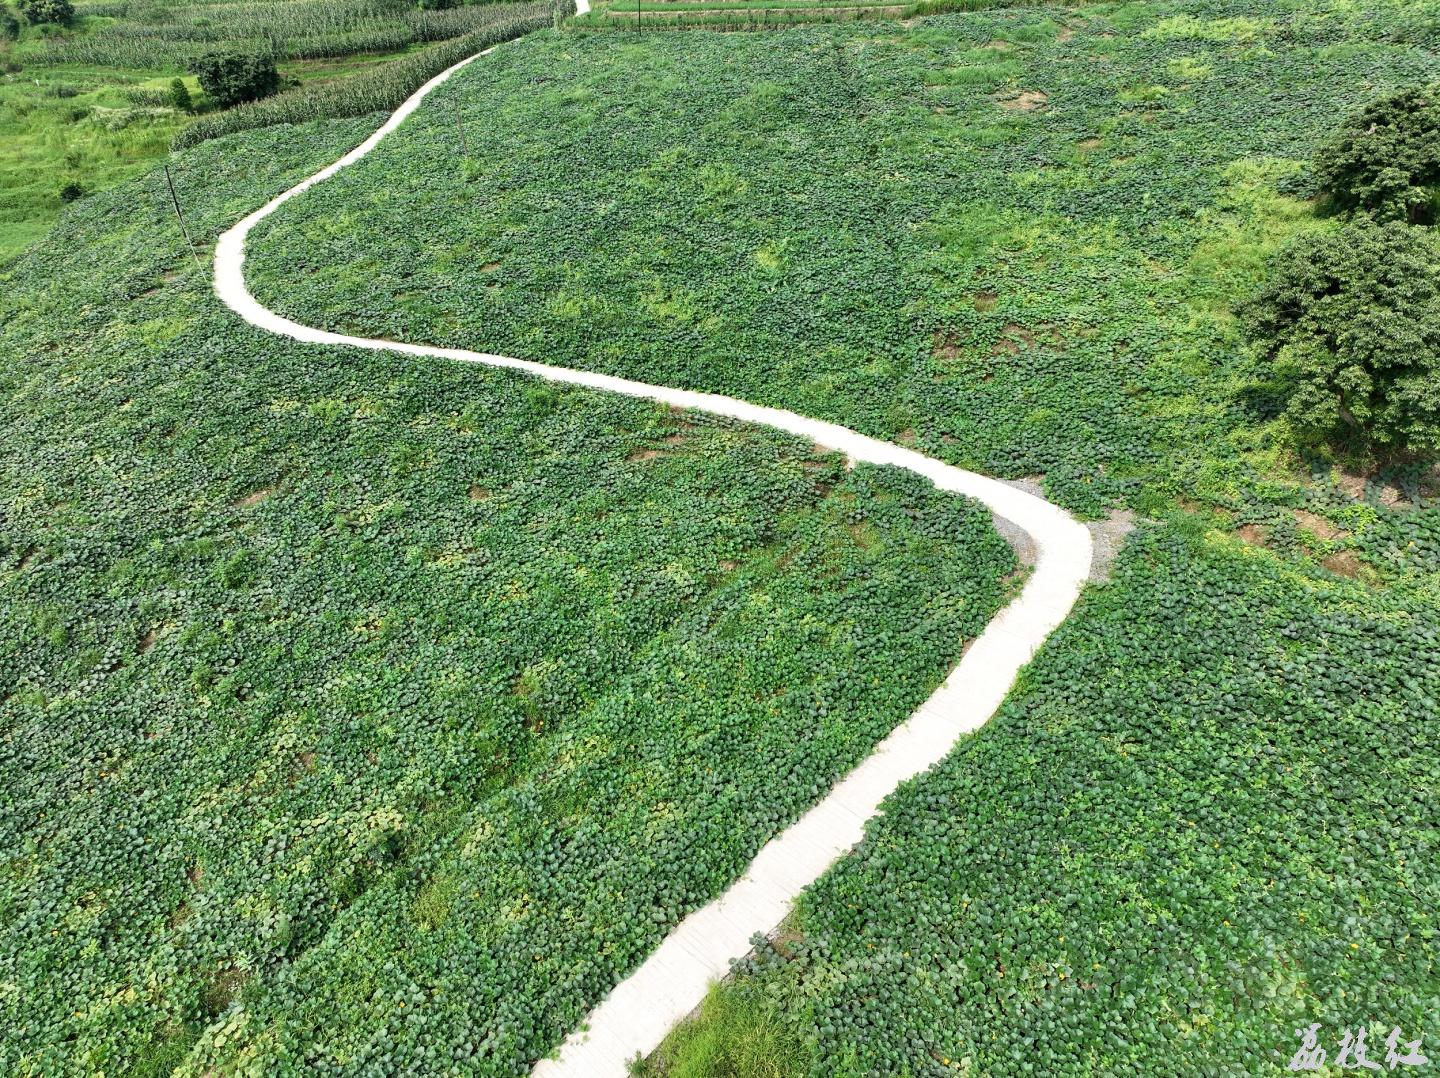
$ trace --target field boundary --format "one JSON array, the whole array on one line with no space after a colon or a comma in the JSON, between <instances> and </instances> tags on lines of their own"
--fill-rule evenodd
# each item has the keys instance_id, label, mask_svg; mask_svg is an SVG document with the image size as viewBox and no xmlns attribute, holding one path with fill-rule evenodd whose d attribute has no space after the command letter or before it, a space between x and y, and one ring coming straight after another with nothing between
<instances>
[{"instance_id":1,"label":"field boundary","mask_svg":"<svg viewBox=\"0 0 1440 1078\"><path fill-rule=\"evenodd\" d=\"M626 1075L628 1060L653 1051L673 1026L697 1007L711 982L728 974L730 962L748 953L753 935L775 930L801 892L863 838L865 826L890 792L945 758L961 736L982 726L999 707L1023 667L1072 608L1089 573L1092 559L1091 533L1060 507L1013 486L825 421L716 394L659 386L609 375L494 354L345 335L305 326L265 308L249 292L244 275L245 240L252 228L290 200L362 158L419 107L427 94L494 47L456 63L421 86L369 137L344 156L252 212L218 238L214 258L214 288L219 299L251 326L303 342L383 351L517 370L546 380L642 398L777 428L845 454L851 460L903 468L929 480L939 489L972 497L1028 536L1034 551L1034 567L1020 594L993 618L936 691L816 804L762 848L739 879L718 898L684 918L649 957L616 986L551 1058L536 1065L535 1076L593 1078ZM589 11L588 0L578 0L577 13Z\"/></svg>"}]
</instances>

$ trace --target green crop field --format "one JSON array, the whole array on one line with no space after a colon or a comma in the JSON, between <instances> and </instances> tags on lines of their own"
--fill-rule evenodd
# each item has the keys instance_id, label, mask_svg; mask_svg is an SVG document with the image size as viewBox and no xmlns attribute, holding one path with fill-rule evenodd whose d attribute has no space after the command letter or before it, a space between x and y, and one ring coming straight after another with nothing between
<instances>
[{"instance_id":1,"label":"green crop field","mask_svg":"<svg viewBox=\"0 0 1440 1078\"><path fill-rule=\"evenodd\" d=\"M1301 439L1274 370L1238 315L1290 243L1350 226L1323 198L1315 154L1353 111L1393 91L1440 82L1440 4L1429 0L1154 0L851 18L760 33L653 33L644 18L712 20L732 5L645 1L637 34L610 7L559 26L550 5L492 5L425 14L480 22L436 44L387 38L383 65L315 43L423 24L417 11L329 27L314 0L292 0L291 63L328 64L308 86L171 126L168 163L200 257L192 261L147 146L0 273L0 775L0 1073L20 1075L527 1074L690 912L726 890L754 854L915 709L1027 576L983 509L896 469L857 465L776 431L428 357L299 344L246 326L211 294L208 255L221 230L358 143L419 82L477 48L543 25L455 75L367 157L281 207L248 235L247 277L258 301L301 323L368 337L485 350L794 409L989 475L1030 482L1082 519L1134 524L1108 580L1092 583L987 725L888 800L861 844L804 893L792 916L636 1072L681 1077L1281 1073L1315 1023L1338 1075L1340 1032L1364 1028L1377 1063L1394 1028L1440 1057L1440 473L1431 454ZM1434 272L1365 322L1431 317L1400 349L1440 356ZM141 48L117 7L58 48ZM232 36L268 14L249 2L214 15ZM28 27L14 50L50 47Z\"/></svg>"},{"instance_id":2,"label":"green crop field","mask_svg":"<svg viewBox=\"0 0 1440 1078\"><path fill-rule=\"evenodd\" d=\"M1063 626L1003 712L936 770L895 798L864 844L808 894L785 939L761 951L733 992L789 1036L790 1074L1280 1074L1300 1043L1294 1031L1320 1022L1331 1052L1341 1029L1371 1024L1372 1061L1392 1028L1428 1033L1440 991L1436 804L1440 772L1434 725L1440 690L1440 605L1432 594L1375 593L1174 523L1133 537L1113 583L1097 593ZM716 1049L681 1042L676 1073L703 1073ZM724 1046L739 1002L722 1011L707 1039Z\"/></svg>"},{"instance_id":3,"label":"green crop field","mask_svg":"<svg viewBox=\"0 0 1440 1078\"><path fill-rule=\"evenodd\" d=\"M828 24L859 19L898 19L908 21L920 16L961 11L975 11L1016 5L1017 0L902 0L890 4L882 0L596 0L590 12L573 21L573 28L586 31L631 30L641 33L691 29L704 29L719 32L746 32L776 30L807 24Z\"/></svg>"},{"instance_id":4,"label":"green crop field","mask_svg":"<svg viewBox=\"0 0 1440 1078\"><path fill-rule=\"evenodd\" d=\"M170 3L135 0L81 0L69 24L23 24L15 41L0 35L0 245L1 264L47 232L63 205L66 186L87 193L103 190L149 169L177 140L186 145L213 135L271 123L360 115L394 107L432 74L481 48L552 21L549 2L481 3L442 10L419 10L408 0L264 0L242 3ZM259 104L219 112L206 98L187 66L209 51L274 57L284 82L282 93ZM194 100L191 111L175 106L169 86L179 76ZM12 10L0 0L0 20Z\"/></svg>"},{"instance_id":5,"label":"green crop field","mask_svg":"<svg viewBox=\"0 0 1440 1078\"><path fill-rule=\"evenodd\" d=\"M1077 1072L1242 1070L1289 1059L1296 1026L1373 1020L1421 1028L1438 1001L1435 747L1438 515L1426 472L1401 467L1364 483L1337 458L1296 456L1264 398L1265 384L1231 314L1290 235L1333 226L1313 214L1307 159L1341 113L1390 88L1436 77L1436 22L1414 7L1311 4L1003 10L929 20L912 29L869 23L768 35L532 38L465 73L369 159L261 226L251 269L261 299L305 323L408 340L487 348L795 407L996 475L1041 477L1049 497L1089 516L1126 508L1155 518L1124 557L1120 580L1076 614L1001 720L895 804L864 847L811 894L795 924L789 962L773 955L753 987L799 1040L791 1065L817 1074ZM746 1039L735 1019L673 1051L675 1073L730 1073L718 1044ZM454 142L454 109L474 131L466 158Z\"/></svg>"},{"instance_id":6,"label":"green crop field","mask_svg":"<svg viewBox=\"0 0 1440 1078\"><path fill-rule=\"evenodd\" d=\"M982 512L897 472L843 465L785 437L601 394L545 388L519 376L274 343L222 311L189 261L156 176L87 201L43 248L4 276L5 495L0 530L0 746L5 790L0 1072L124 1072L256 1059L266 1074L301 1060L467 1061L504 1073L544 1053L681 914L719 892L762 844L920 703L1013 587L1016 560ZM365 125L340 122L206 144L171 163L201 238L344 149ZM94 258L121 271L97 279Z\"/></svg>"},{"instance_id":7,"label":"green crop field","mask_svg":"<svg viewBox=\"0 0 1440 1078\"><path fill-rule=\"evenodd\" d=\"M1295 232L1327 228L1306 203L1306 159L1336 113L1391 87L1440 74L1440 60L1414 42L1431 31L1396 7L1393 26L1375 11L1342 15L1298 6L1294 28L1255 18L1213 23L1131 5L1110 12L1000 11L930 20L910 32L891 24L785 31L783 36L535 36L466 70L365 162L263 224L255 235L250 276L263 303L310 324L413 341L473 346L733 395L839 421L993 475L1042 475L1049 497L1088 516L1125 504L1149 511L1200 498L1242 524L1275 527L1298 550L1293 507L1357 524L1352 542L1398 570L1383 541L1414 521L1354 507L1290 457L1265 409L1260 378L1229 311L1262 277L1264 258ZM459 153L456 112L469 132L468 155Z\"/></svg>"}]
</instances>

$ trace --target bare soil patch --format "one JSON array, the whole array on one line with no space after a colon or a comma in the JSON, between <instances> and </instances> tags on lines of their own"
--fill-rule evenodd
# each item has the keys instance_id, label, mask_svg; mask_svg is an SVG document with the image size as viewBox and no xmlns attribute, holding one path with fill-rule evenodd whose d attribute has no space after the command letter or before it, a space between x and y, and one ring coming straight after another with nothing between
<instances>
[{"instance_id":1,"label":"bare soil patch","mask_svg":"<svg viewBox=\"0 0 1440 1078\"><path fill-rule=\"evenodd\" d=\"M1004 328L1002 337L990 348L990 355L995 356L1003 354L1016 355L1024 348L1031 348L1035 346L1037 338L1031 330L1017 323L1008 323Z\"/></svg>"},{"instance_id":2,"label":"bare soil patch","mask_svg":"<svg viewBox=\"0 0 1440 1078\"><path fill-rule=\"evenodd\" d=\"M1367 501L1367 494L1384 507L1391 508L1407 501L1403 491L1396 485L1387 483L1374 490L1374 476L1361 474L1340 469L1335 469L1335 484L1348 496L1358 501Z\"/></svg>"},{"instance_id":3,"label":"bare soil patch","mask_svg":"<svg viewBox=\"0 0 1440 1078\"><path fill-rule=\"evenodd\" d=\"M960 354L960 349L952 332L944 331L937 331L933 339L932 354L934 358L947 362L956 360Z\"/></svg>"},{"instance_id":4,"label":"bare soil patch","mask_svg":"<svg viewBox=\"0 0 1440 1078\"><path fill-rule=\"evenodd\" d=\"M1348 533L1317 514L1303 509L1294 509L1292 513L1297 523L1321 539L1328 540L1345 537Z\"/></svg>"},{"instance_id":5,"label":"bare soil patch","mask_svg":"<svg viewBox=\"0 0 1440 1078\"><path fill-rule=\"evenodd\" d=\"M1268 540L1266 534L1258 525L1246 524L1237 529L1236 534L1241 540L1250 545L1262 549L1268 547Z\"/></svg>"},{"instance_id":6,"label":"bare soil patch","mask_svg":"<svg viewBox=\"0 0 1440 1078\"><path fill-rule=\"evenodd\" d=\"M1356 554L1352 551L1347 550L1334 553L1326 557L1321 563L1325 568L1340 575L1353 579L1359 577L1362 567L1362 563Z\"/></svg>"},{"instance_id":7,"label":"bare soil patch","mask_svg":"<svg viewBox=\"0 0 1440 1078\"><path fill-rule=\"evenodd\" d=\"M262 488L236 500L232 505L236 508L248 508L253 506L264 500L273 492L273 488Z\"/></svg>"},{"instance_id":8,"label":"bare soil patch","mask_svg":"<svg viewBox=\"0 0 1440 1078\"><path fill-rule=\"evenodd\" d=\"M1011 111L1034 111L1046 107L1048 103L1048 95L1044 92L1032 90L1026 90L1013 97L996 100L1001 108Z\"/></svg>"},{"instance_id":9,"label":"bare soil patch","mask_svg":"<svg viewBox=\"0 0 1440 1078\"><path fill-rule=\"evenodd\" d=\"M639 461L652 460L665 455L671 450L681 445L688 439L684 433L676 433L665 437L662 441L664 448L650 447L633 452L627 457L627 461L634 462Z\"/></svg>"},{"instance_id":10,"label":"bare soil patch","mask_svg":"<svg viewBox=\"0 0 1440 1078\"><path fill-rule=\"evenodd\" d=\"M1114 564L1128 536L1136 527L1135 516L1132 511L1125 509L1113 510L1104 520L1089 522L1085 525L1092 535L1092 561L1089 579L1093 582L1102 583L1111 579Z\"/></svg>"}]
</instances>

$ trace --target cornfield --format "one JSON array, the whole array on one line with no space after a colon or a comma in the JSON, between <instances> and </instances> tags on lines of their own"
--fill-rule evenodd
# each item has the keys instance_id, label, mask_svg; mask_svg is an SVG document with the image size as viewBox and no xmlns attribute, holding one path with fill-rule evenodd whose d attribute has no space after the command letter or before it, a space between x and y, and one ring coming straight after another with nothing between
<instances>
[{"instance_id":1,"label":"cornfield","mask_svg":"<svg viewBox=\"0 0 1440 1078\"><path fill-rule=\"evenodd\" d=\"M453 64L488 47L550 24L556 16L573 13L574 0L566 0L558 7L547 0L525 3L491 5L463 10L486 13L488 21L471 32L341 81L310 85L204 117L183 129L173 144L178 149L235 132L274 125L300 123L320 118L341 118L393 110L426 81Z\"/></svg>"},{"instance_id":2,"label":"cornfield","mask_svg":"<svg viewBox=\"0 0 1440 1078\"><path fill-rule=\"evenodd\" d=\"M219 47L268 55L278 60L314 59L399 50L415 44L456 38L491 26L498 4L474 4L447 10L422 11L404 0L297 0L282 4L253 2L211 7L203 4L171 8L122 1L81 8L84 13L116 17L122 21L90 35L48 43L45 59L49 62L145 69L168 69Z\"/></svg>"}]
</instances>

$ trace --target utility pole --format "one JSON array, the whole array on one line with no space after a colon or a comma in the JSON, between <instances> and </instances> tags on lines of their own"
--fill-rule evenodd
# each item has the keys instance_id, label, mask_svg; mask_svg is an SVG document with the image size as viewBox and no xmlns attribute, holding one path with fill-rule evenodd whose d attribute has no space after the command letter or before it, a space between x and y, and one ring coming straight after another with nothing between
<instances>
[{"instance_id":1,"label":"utility pole","mask_svg":"<svg viewBox=\"0 0 1440 1078\"><path fill-rule=\"evenodd\" d=\"M457 100L454 104L454 117L459 140L460 151L463 157L468 157L468 146L461 116Z\"/></svg>"},{"instance_id":2,"label":"utility pole","mask_svg":"<svg viewBox=\"0 0 1440 1078\"><path fill-rule=\"evenodd\" d=\"M168 165L162 165L173 208L181 229L193 258L197 267L203 273L203 269L187 226L184 219Z\"/></svg>"}]
</instances>

